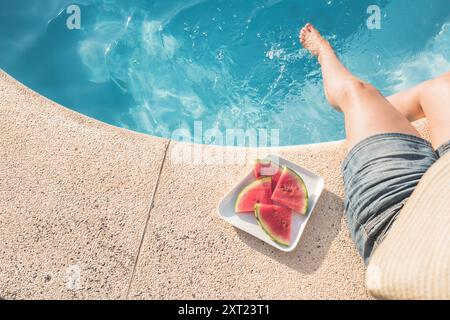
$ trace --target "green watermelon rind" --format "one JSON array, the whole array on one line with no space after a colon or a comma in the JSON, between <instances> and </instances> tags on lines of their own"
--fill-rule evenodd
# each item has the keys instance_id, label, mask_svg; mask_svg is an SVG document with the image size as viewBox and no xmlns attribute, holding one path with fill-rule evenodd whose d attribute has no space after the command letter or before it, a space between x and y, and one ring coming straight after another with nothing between
<instances>
[{"instance_id":1,"label":"green watermelon rind","mask_svg":"<svg viewBox=\"0 0 450 320\"><path fill-rule=\"evenodd\" d=\"M272 165L277 168L280 172L282 171L283 167L282 167L278 164L277 163L270 160L262 159L256 159L254 162L255 164ZM269 176L265 176L261 175L263 177L270 177L274 175Z\"/></svg>"},{"instance_id":2,"label":"green watermelon rind","mask_svg":"<svg viewBox=\"0 0 450 320\"><path fill-rule=\"evenodd\" d=\"M243 196L249 191L256 187L268 182L271 182L271 177L266 177L268 178L263 178L255 181L248 185L243 189L239 193L236 200L234 210L235 208L235 212L238 212L238 208L239 204L240 203Z\"/></svg>"},{"instance_id":3,"label":"green watermelon rind","mask_svg":"<svg viewBox=\"0 0 450 320\"><path fill-rule=\"evenodd\" d=\"M305 214L308 212L309 204L309 196L308 191L306 185L304 181L298 173L286 166L284 167L283 168L283 174L286 170L287 171L297 179L295 180L297 180L304 191L305 195L305 206L303 211L304 213L298 212L301 214Z\"/></svg>"},{"instance_id":4,"label":"green watermelon rind","mask_svg":"<svg viewBox=\"0 0 450 320\"><path fill-rule=\"evenodd\" d=\"M290 244L288 243L283 242L283 240L277 239L277 237L272 234L268 231L268 229L261 220L259 216L259 209L260 205L256 204L255 207L255 216L258 224L267 235L276 243L284 247L289 247Z\"/></svg>"},{"instance_id":5,"label":"green watermelon rind","mask_svg":"<svg viewBox=\"0 0 450 320\"><path fill-rule=\"evenodd\" d=\"M254 160L255 164L260 164L267 165L272 164L276 166L281 169L281 167L276 163L270 160L264 159L258 159Z\"/></svg>"},{"instance_id":6,"label":"green watermelon rind","mask_svg":"<svg viewBox=\"0 0 450 320\"><path fill-rule=\"evenodd\" d=\"M309 195L308 190L304 181L301 176L294 171L289 168L286 169L290 171L290 172L296 175L304 191L305 195L305 201L304 212L305 214L308 212L309 206Z\"/></svg>"},{"instance_id":7,"label":"green watermelon rind","mask_svg":"<svg viewBox=\"0 0 450 320\"><path fill-rule=\"evenodd\" d=\"M257 159L253 161L255 162L255 164L261 163L262 164L266 164L264 165L269 164L272 162L272 161L264 159Z\"/></svg>"}]
</instances>

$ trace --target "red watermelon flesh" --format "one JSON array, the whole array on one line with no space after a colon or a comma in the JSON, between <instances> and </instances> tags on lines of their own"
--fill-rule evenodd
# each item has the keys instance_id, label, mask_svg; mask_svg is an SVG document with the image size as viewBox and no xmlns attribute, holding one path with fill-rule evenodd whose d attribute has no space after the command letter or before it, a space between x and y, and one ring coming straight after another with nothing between
<instances>
[{"instance_id":1,"label":"red watermelon flesh","mask_svg":"<svg viewBox=\"0 0 450 320\"><path fill-rule=\"evenodd\" d=\"M243 189L239 194L236 201L235 206L235 212L240 213L253 213L256 204L272 204L271 197L272 191L271 178L269 177L255 181Z\"/></svg>"},{"instance_id":2,"label":"red watermelon flesh","mask_svg":"<svg viewBox=\"0 0 450 320\"><path fill-rule=\"evenodd\" d=\"M271 205L257 204L255 207L255 215L259 224L260 224L262 228L273 240L281 245L285 246L289 246L290 242L292 225L292 213L290 209L283 207L275 205Z\"/></svg>"},{"instance_id":3,"label":"red watermelon flesh","mask_svg":"<svg viewBox=\"0 0 450 320\"><path fill-rule=\"evenodd\" d=\"M254 174L257 180L263 177L271 177L272 179L272 189L276 189L275 188L281 176L282 171L280 167L276 164L270 161L260 160L256 160L255 163L254 170Z\"/></svg>"},{"instance_id":4,"label":"red watermelon flesh","mask_svg":"<svg viewBox=\"0 0 450 320\"><path fill-rule=\"evenodd\" d=\"M306 186L303 180L297 173L290 169L286 167L284 167L283 171L276 187L272 195L271 199L276 202L291 209L295 212L301 214L306 214L308 207L308 194Z\"/></svg>"}]
</instances>

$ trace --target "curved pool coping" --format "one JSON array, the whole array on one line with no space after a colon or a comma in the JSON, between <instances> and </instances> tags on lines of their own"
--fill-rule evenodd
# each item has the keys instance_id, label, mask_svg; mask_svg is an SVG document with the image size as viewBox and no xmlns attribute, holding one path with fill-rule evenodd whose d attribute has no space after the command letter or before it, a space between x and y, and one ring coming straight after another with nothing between
<instances>
[{"instance_id":1,"label":"curved pool coping","mask_svg":"<svg viewBox=\"0 0 450 320\"><path fill-rule=\"evenodd\" d=\"M325 180L325 191L297 249L289 254L278 252L260 241L228 225L217 216L216 207L219 200L250 168L256 149L229 148L181 143L134 132L108 125L65 108L41 96L0 70L0 169L0 242L4 244L0 250L0 298L7 299L239 299L370 299L364 284L365 268L354 247L346 226L342 203L343 189L340 173L340 164L346 153L343 141L310 145L261 150L259 155L277 153L323 176ZM224 163L193 163L183 156L191 154L195 148L206 154L223 154ZM426 125L423 121L415 124L427 138ZM244 163L227 162L230 158L246 159Z\"/></svg>"}]
</instances>

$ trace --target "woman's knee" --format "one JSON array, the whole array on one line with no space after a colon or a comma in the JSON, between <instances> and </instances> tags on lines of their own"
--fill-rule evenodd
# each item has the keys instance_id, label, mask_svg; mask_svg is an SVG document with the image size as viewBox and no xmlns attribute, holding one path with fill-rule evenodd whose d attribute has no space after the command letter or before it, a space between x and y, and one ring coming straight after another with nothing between
<instances>
[{"instance_id":1,"label":"woman's knee","mask_svg":"<svg viewBox=\"0 0 450 320\"><path fill-rule=\"evenodd\" d=\"M450 90L450 73L448 73L444 75L437 79L436 80L436 86L437 86L439 90L444 90L447 94Z\"/></svg>"},{"instance_id":2,"label":"woman's knee","mask_svg":"<svg viewBox=\"0 0 450 320\"><path fill-rule=\"evenodd\" d=\"M356 78L352 79L344 80L342 84L342 94L345 99L358 99L359 97L366 96L371 94L378 93L378 90L372 85L368 83L366 83Z\"/></svg>"},{"instance_id":3,"label":"woman's knee","mask_svg":"<svg viewBox=\"0 0 450 320\"><path fill-rule=\"evenodd\" d=\"M423 89L423 91L427 92L427 91L433 94L439 94L439 92L445 93L447 95L450 91L450 72L431 80L427 82Z\"/></svg>"}]
</instances>

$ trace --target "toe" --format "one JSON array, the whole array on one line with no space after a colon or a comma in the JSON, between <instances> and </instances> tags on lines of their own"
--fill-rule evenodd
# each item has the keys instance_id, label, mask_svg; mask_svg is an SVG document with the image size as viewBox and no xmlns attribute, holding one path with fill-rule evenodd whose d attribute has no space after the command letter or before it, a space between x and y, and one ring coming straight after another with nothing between
<instances>
[{"instance_id":1,"label":"toe","mask_svg":"<svg viewBox=\"0 0 450 320\"><path fill-rule=\"evenodd\" d=\"M302 38L305 37L305 32L302 30L300 33L300 37Z\"/></svg>"},{"instance_id":2,"label":"toe","mask_svg":"<svg viewBox=\"0 0 450 320\"><path fill-rule=\"evenodd\" d=\"M306 32L304 28L300 31L299 37L300 35L300 38L304 38L306 36Z\"/></svg>"},{"instance_id":3,"label":"toe","mask_svg":"<svg viewBox=\"0 0 450 320\"><path fill-rule=\"evenodd\" d=\"M310 25L309 30L311 32L317 34L319 34L319 31L312 25Z\"/></svg>"}]
</instances>

